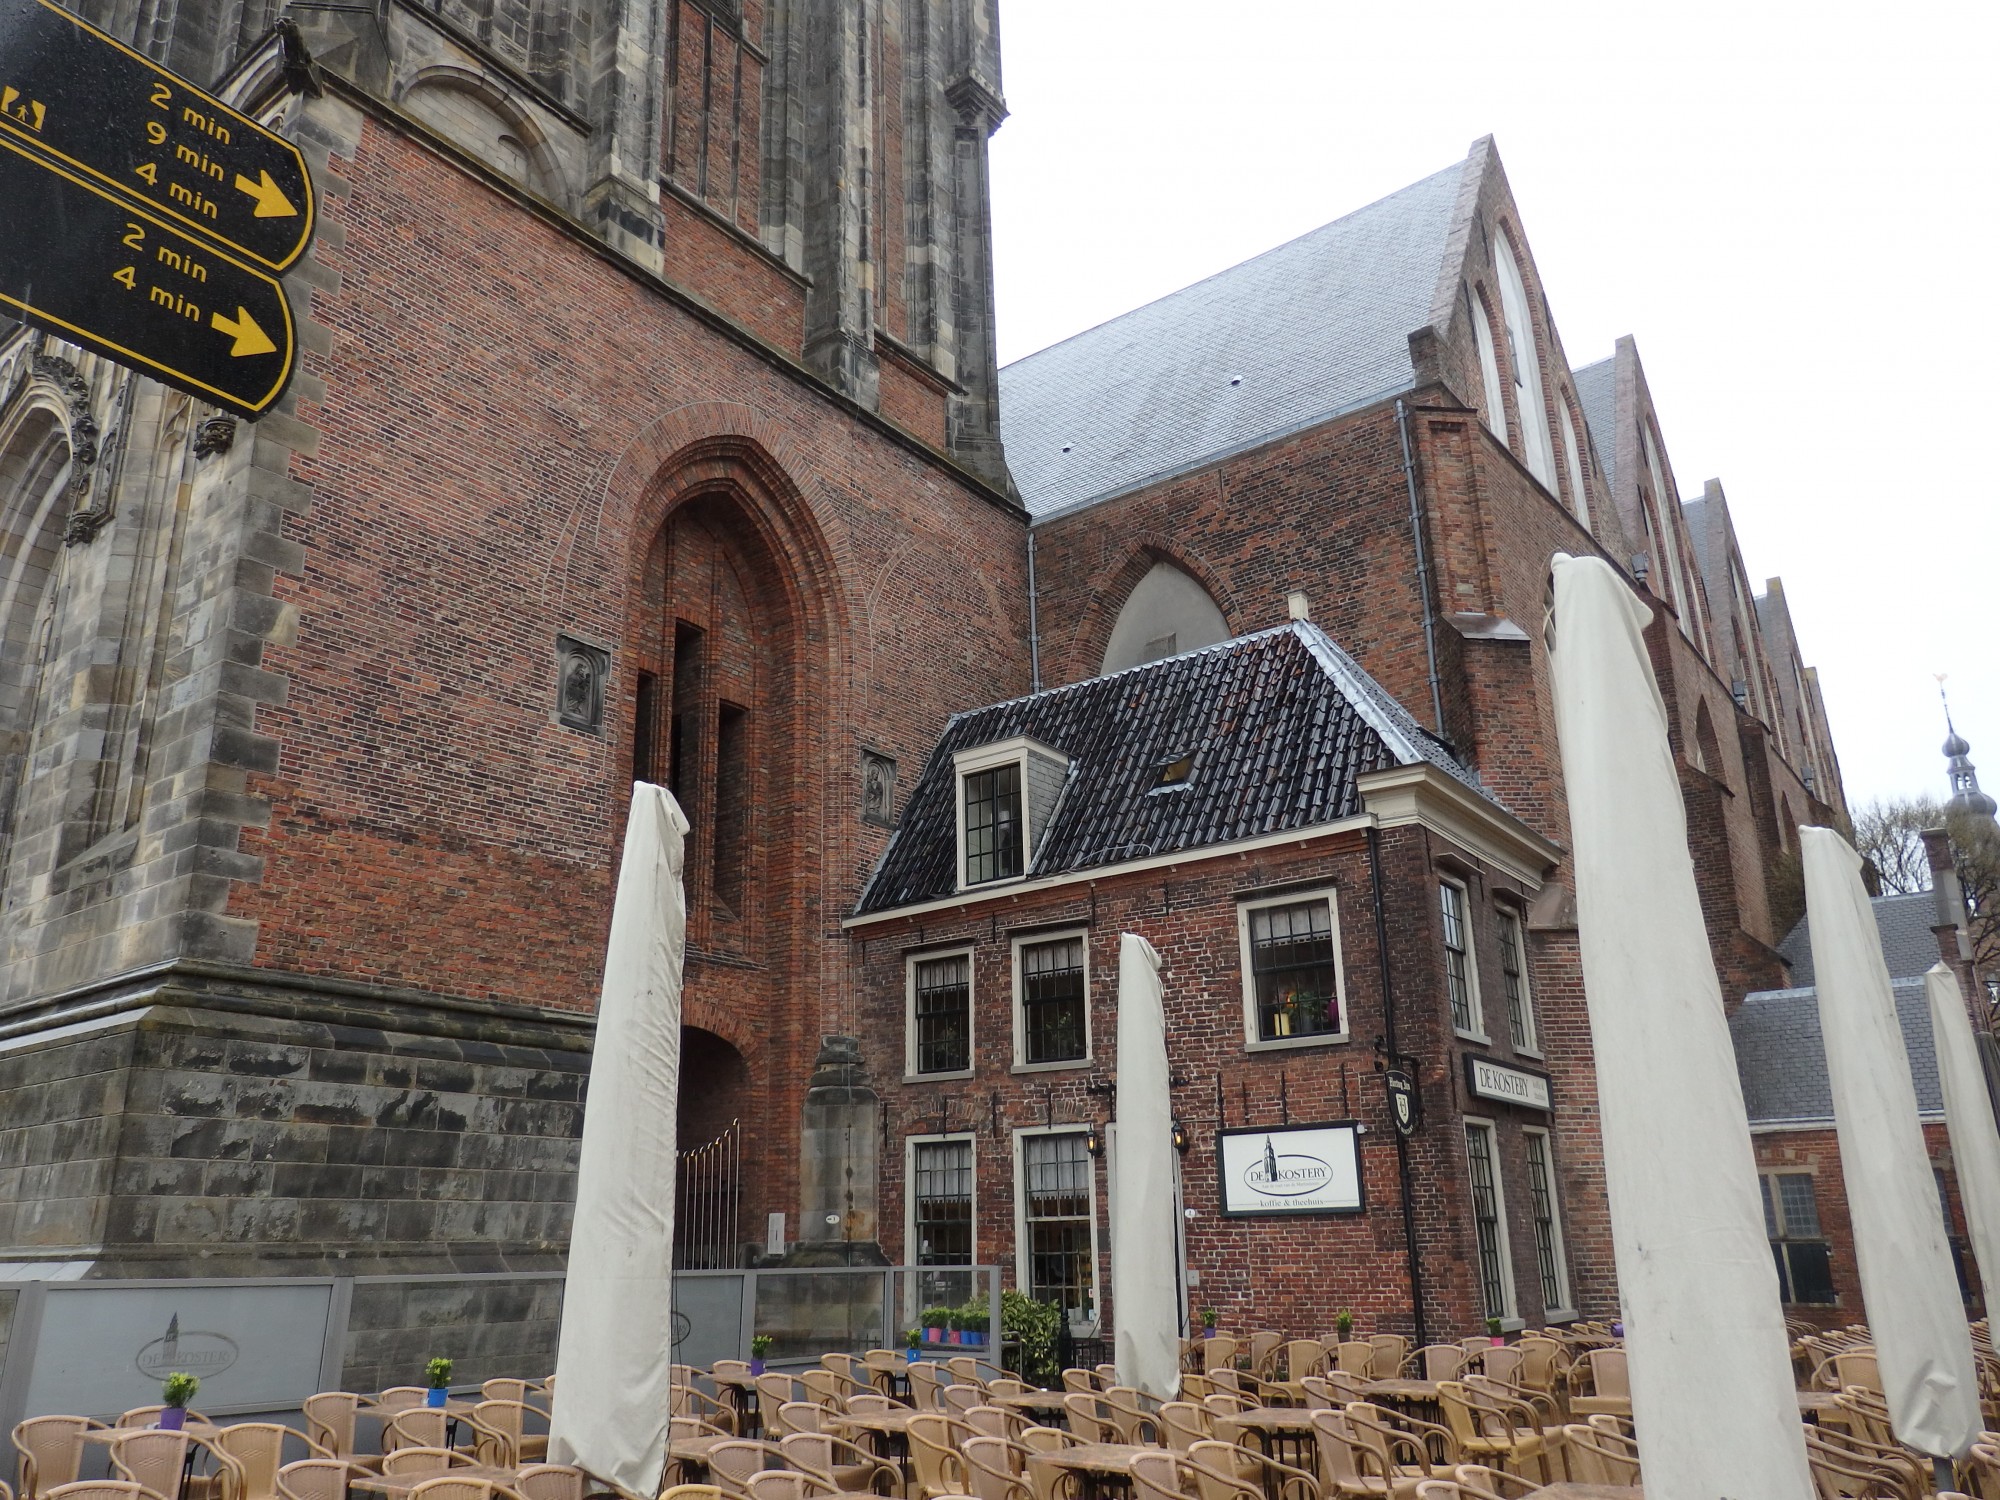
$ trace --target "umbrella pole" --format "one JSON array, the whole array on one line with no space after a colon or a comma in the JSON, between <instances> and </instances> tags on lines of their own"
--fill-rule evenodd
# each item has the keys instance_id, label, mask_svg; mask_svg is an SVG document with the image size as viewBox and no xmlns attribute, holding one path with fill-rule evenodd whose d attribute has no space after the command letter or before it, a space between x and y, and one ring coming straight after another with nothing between
<instances>
[{"instance_id":1,"label":"umbrella pole","mask_svg":"<svg viewBox=\"0 0 2000 1500\"><path fill-rule=\"evenodd\" d=\"M1941 1493L1955 1488L1955 1474L1953 1460L1936 1456L1933 1460L1934 1478L1934 1488Z\"/></svg>"}]
</instances>

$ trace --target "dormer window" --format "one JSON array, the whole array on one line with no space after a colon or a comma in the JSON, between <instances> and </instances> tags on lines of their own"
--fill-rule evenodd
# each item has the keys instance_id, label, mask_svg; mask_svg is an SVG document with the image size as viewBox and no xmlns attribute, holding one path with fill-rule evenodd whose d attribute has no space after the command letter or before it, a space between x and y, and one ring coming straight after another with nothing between
<instances>
[{"instance_id":1,"label":"dormer window","mask_svg":"<svg viewBox=\"0 0 2000 1500\"><path fill-rule=\"evenodd\" d=\"M970 885L1020 876L1023 866L1023 832L1019 762L1013 762L968 774L963 779L965 842L965 884Z\"/></svg>"},{"instance_id":2,"label":"dormer window","mask_svg":"<svg viewBox=\"0 0 2000 1500\"><path fill-rule=\"evenodd\" d=\"M1037 842L1046 827L1067 777L1068 761L1061 753L1024 736L955 753L954 760L958 783L958 884L961 889L1024 877L1032 863Z\"/></svg>"}]
</instances>

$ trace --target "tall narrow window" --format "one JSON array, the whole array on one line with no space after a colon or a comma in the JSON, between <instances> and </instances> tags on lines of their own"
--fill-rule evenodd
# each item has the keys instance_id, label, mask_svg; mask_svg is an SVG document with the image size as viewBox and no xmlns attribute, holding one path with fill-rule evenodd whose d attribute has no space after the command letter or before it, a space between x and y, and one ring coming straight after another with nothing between
<instances>
[{"instance_id":1,"label":"tall narrow window","mask_svg":"<svg viewBox=\"0 0 2000 1500\"><path fill-rule=\"evenodd\" d=\"M1502 385L1490 324L1481 299L1467 286L1466 291L1467 312L1473 329L1483 388L1483 409L1481 415L1485 425L1504 443L1506 439L1506 423Z\"/></svg>"},{"instance_id":2,"label":"tall narrow window","mask_svg":"<svg viewBox=\"0 0 2000 1500\"><path fill-rule=\"evenodd\" d=\"M1559 1220L1548 1132L1527 1128L1523 1133L1526 1157L1530 1205L1534 1224L1538 1268L1545 1311L1569 1308L1566 1266Z\"/></svg>"},{"instance_id":3,"label":"tall narrow window","mask_svg":"<svg viewBox=\"0 0 2000 1500\"><path fill-rule=\"evenodd\" d=\"M1317 897L1308 900L1249 907L1245 912L1250 973L1255 1001L1255 1040L1266 1041L1335 1034L1345 1029L1338 986L1331 898Z\"/></svg>"},{"instance_id":4,"label":"tall narrow window","mask_svg":"<svg viewBox=\"0 0 2000 1500\"><path fill-rule=\"evenodd\" d=\"M1087 987L1084 940L1080 935L1020 945L1016 958L1019 1001L1020 1059L1028 1065L1082 1060L1088 1054Z\"/></svg>"},{"instance_id":5,"label":"tall narrow window","mask_svg":"<svg viewBox=\"0 0 2000 1500\"><path fill-rule=\"evenodd\" d=\"M1826 1305L1837 1301L1830 1272L1830 1247L1822 1233L1817 1210L1812 1173L1772 1173L1760 1175L1765 1220L1780 1280L1782 1300L1789 1303Z\"/></svg>"},{"instance_id":6,"label":"tall narrow window","mask_svg":"<svg viewBox=\"0 0 2000 1500\"><path fill-rule=\"evenodd\" d=\"M1572 492L1572 506L1576 516L1586 529L1592 525L1582 463L1580 446L1567 401L1559 395L1557 410L1566 468Z\"/></svg>"},{"instance_id":7,"label":"tall narrow window","mask_svg":"<svg viewBox=\"0 0 2000 1500\"><path fill-rule=\"evenodd\" d=\"M1018 762L1009 762L983 770L967 773L963 778L965 861L965 884L970 885L1019 876L1023 868L1021 804L1021 769Z\"/></svg>"},{"instance_id":8,"label":"tall narrow window","mask_svg":"<svg viewBox=\"0 0 2000 1500\"><path fill-rule=\"evenodd\" d=\"M714 891L718 901L732 912L741 912L744 892L744 871L748 862L747 835L749 799L748 709L726 701L718 703L714 821Z\"/></svg>"},{"instance_id":9,"label":"tall narrow window","mask_svg":"<svg viewBox=\"0 0 2000 1500\"><path fill-rule=\"evenodd\" d=\"M1490 1124L1467 1121L1465 1127L1481 1286L1486 1316L1503 1318L1513 1316L1512 1274L1503 1215L1503 1202L1494 1129Z\"/></svg>"},{"instance_id":10,"label":"tall narrow window","mask_svg":"<svg viewBox=\"0 0 2000 1500\"><path fill-rule=\"evenodd\" d=\"M658 677L653 673L641 671L637 674L632 749L632 777L633 781L656 782L660 779L656 761L656 738L658 705Z\"/></svg>"},{"instance_id":11,"label":"tall narrow window","mask_svg":"<svg viewBox=\"0 0 2000 1500\"><path fill-rule=\"evenodd\" d=\"M705 674L706 633L697 626L678 621L675 629L672 698L669 727L669 787L685 810L694 787L698 784L695 765L700 737L701 690Z\"/></svg>"},{"instance_id":12,"label":"tall narrow window","mask_svg":"<svg viewBox=\"0 0 2000 1500\"><path fill-rule=\"evenodd\" d=\"M1082 1132L1022 1137L1027 1274L1031 1297L1058 1305L1072 1323L1089 1319L1095 1313L1094 1175Z\"/></svg>"},{"instance_id":13,"label":"tall narrow window","mask_svg":"<svg viewBox=\"0 0 2000 1500\"><path fill-rule=\"evenodd\" d=\"M912 1149L912 1256L917 1265L969 1265L973 1263L974 1227L973 1205L974 1167L973 1141L966 1139L914 1142Z\"/></svg>"},{"instance_id":14,"label":"tall narrow window","mask_svg":"<svg viewBox=\"0 0 2000 1500\"><path fill-rule=\"evenodd\" d=\"M1520 915L1503 908L1497 911L1499 949L1512 1043L1519 1051L1535 1051L1539 1045L1526 966L1524 930Z\"/></svg>"},{"instance_id":15,"label":"tall narrow window","mask_svg":"<svg viewBox=\"0 0 2000 1500\"><path fill-rule=\"evenodd\" d=\"M1523 458L1530 471L1551 491L1557 487L1542 385L1537 344L1524 283L1511 243L1503 232L1494 238L1510 367L1521 431Z\"/></svg>"},{"instance_id":16,"label":"tall narrow window","mask_svg":"<svg viewBox=\"0 0 2000 1500\"><path fill-rule=\"evenodd\" d=\"M1464 886L1452 881L1441 881L1440 889L1446 980L1452 1023L1456 1031L1469 1035L1480 1035L1482 1029L1471 935L1467 921L1467 894Z\"/></svg>"},{"instance_id":17,"label":"tall narrow window","mask_svg":"<svg viewBox=\"0 0 2000 1500\"><path fill-rule=\"evenodd\" d=\"M961 1072L971 1067L971 954L964 952L910 960L910 1066L914 1074Z\"/></svg>"}]
</instances>

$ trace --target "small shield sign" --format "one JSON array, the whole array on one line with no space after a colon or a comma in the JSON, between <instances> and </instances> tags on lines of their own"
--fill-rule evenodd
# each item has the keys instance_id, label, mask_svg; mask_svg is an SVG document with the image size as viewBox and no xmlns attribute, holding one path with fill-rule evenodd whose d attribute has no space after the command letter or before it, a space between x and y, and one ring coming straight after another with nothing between
<instances>
[{"instance_id":1,"label":"small shield sign","mask_svg":"<svg viewBox=\"0 0 2000 1500\"><path fill-rule=\"evenodd\" d=\"M1392 1117L1397 1131L1406 1138L1414 1134L1418 1120L1418 1099L1415 1081L1408 1072L1398 1069L1386 1072L1386 1085Z\"/></svg>"}]
</instances>

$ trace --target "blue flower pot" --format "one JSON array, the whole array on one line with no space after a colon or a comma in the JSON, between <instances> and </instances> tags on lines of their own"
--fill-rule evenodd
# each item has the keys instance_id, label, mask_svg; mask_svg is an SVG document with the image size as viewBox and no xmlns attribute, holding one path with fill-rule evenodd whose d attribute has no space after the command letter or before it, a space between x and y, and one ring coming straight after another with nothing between
<instances>
[{"instance_id":1,"label":"blue flower pot","mask_svg":"<svg viewBox=\"0 0 2000 1500\"><path fill-rule=\"evenodd\" d=\"M432 1387L427 1390L426 1404L430 1408L444 1408L447 1404L449 1397L449 1390L445 1387Z\"/></svg>"}]
</instances>

